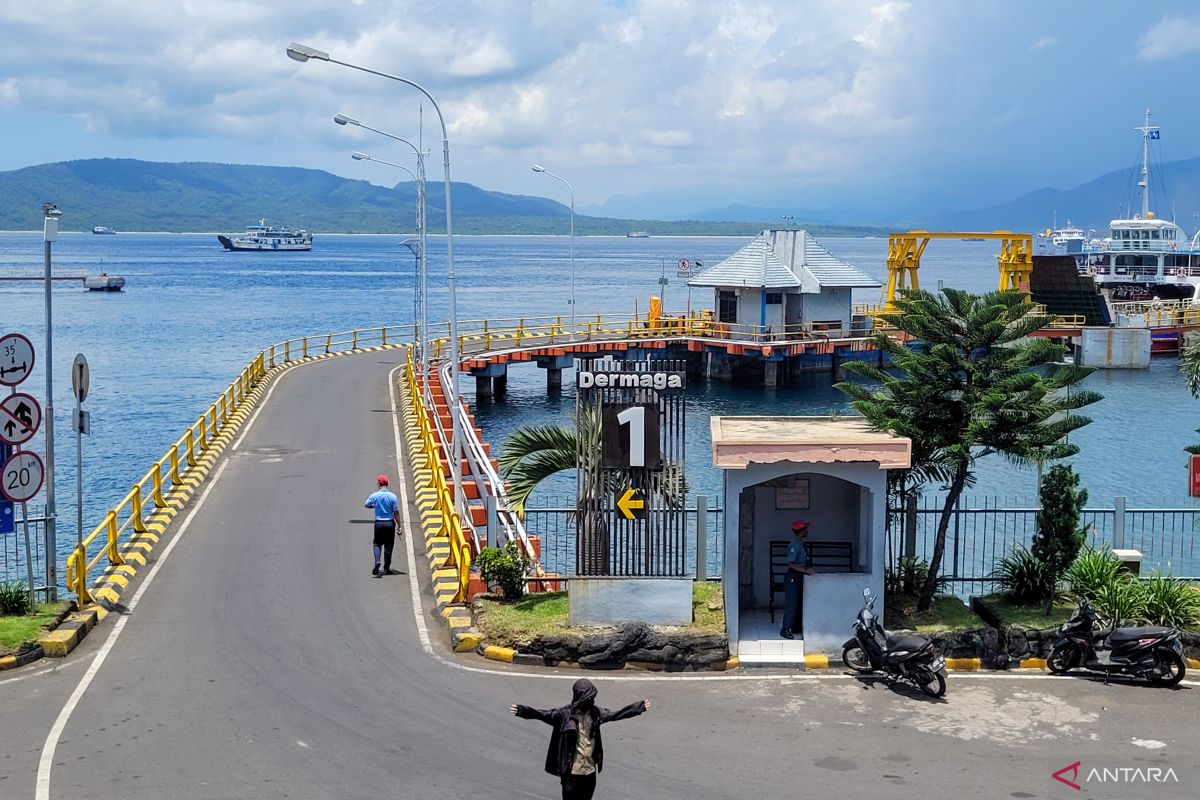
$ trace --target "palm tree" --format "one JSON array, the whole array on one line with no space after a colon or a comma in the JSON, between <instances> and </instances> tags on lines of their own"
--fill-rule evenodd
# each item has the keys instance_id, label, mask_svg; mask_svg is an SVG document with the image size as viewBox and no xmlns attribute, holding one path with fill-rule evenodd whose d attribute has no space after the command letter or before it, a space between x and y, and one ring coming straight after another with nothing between
<instances>
[{"instance_id":1,"label":"palm tree","mask_svg":"<svg viewBox=\"0 0 1200 800\"><path fill-rule=\"evenodd\" d=\"M927 611L937 589L948 526L963 490L973 484L976 459L999 452L1020 465L1058 459L1077 453L1079 448L1066 441L1066 435L1092 421L1071 412L1102 399L1098 393L1087 391L1063 392L1083 380L1093 370L1072 364L1061 365L1045 376L1035 369L1058 361L1067 348L1030 334L1048 325L1054 317L1039 313L1023 292L1011 290L975 295L949 287L938 294L908 289L895 301L896 311L879 316L882 321L906 335L908 344L880 330L874 337L874 344L892 359L888 371L864 362L847 362L845 368L878 384L876 388L852 381L836 384L873 427L912 439L911 484L942 483L946 495L918 608Z\"/></svg>"},{"instance_id":2,"label":"palm tree","mask_svg":"<svg viewBox=\"0 0 1200 800\"><path fill-rule=\"evenodd\" d=\"M1200 337L1195 337L1183 349L1180 354L1180 370L1184 377L1186 386L1193 397L1200 398ZM1200 454L1200 444L1192 444L1184 447L1185 453ZM1197 429L1196 433L1200 433L1200 429Z\"/></svg>"}]
</instances>

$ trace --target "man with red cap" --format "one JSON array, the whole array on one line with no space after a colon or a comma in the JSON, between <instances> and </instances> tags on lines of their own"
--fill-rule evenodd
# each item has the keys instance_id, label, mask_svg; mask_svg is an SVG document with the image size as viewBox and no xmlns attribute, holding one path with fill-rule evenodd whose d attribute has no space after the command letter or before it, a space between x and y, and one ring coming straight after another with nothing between
<instances>
[{"instance_id":1,"label":"man with red cap","mask_svg":"<svg viewBox=\"0 0 1200 800\"><path fill-rule=\"evenodd\" d=\"M377 490L368 497L365 503L365 507L374 509L374 535L373 539L374 565L372 576L379 577L385 575L398 574L391 569L392 556L396 535L404 535L399 526L400 517L397 496L388 489L389 481L387 475L379 475L377 479ZM382 553L383 562L382 571L380 562Z\"/></svg>"},{"instance_id":2,"label":"man with red cap","mask_svg":"<svg viewBox=\"0 0 1200 800\"><path fill-rule=\"evenodd\" d=\"M785 600L785 611L780 635L784 638L794 639L794 631L799 631L803 639L803 611L802 607L804 575L813 573L807 539L809 524L807 520L795 520L792 524L793 539L788 548L788 568L784 578Z\"/></svg>"}]
</instances>

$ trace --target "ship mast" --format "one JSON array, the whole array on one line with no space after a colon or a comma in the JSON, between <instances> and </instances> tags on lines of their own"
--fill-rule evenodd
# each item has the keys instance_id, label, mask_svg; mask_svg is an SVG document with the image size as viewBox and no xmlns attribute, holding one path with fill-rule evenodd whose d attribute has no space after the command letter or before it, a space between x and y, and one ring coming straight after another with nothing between
<instances>
[{"instance_id":1,"label":"ship mast","mask_svg":"<svg viewBox=\"0 0 1200 800\"><path fill-rule=\"evenodd\" d=\"M1134 129L1143 132L1143 158L1141 172L1141 179L1138 184L1142 194L1142 203L1141 218L1146 220L1149 216L1148 162L1150 133L1160 129L1156 126L1150 126L1151 110L1146 108L1144 126Z\"/></svg>"}]
</instances>

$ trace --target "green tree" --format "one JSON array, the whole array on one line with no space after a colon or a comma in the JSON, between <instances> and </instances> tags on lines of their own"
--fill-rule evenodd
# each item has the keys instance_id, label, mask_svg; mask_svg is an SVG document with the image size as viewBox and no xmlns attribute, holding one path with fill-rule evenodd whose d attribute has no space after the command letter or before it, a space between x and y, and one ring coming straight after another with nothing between
<instances>
[{"instance_id":1,"label":"green tree","mask_svg":"<svg viewBox=\"0 0 1200 800\"><path fill-rule=\"evenodd\" d=\"M542 481L554 474L576 468L578 447L576 430L557 424L519 426L502 443L497 461L500 470L508 485L506 492L509 506L514 512L523 517L529 496Z\"/></svg>"},{"instance_id":2,"label":"green tree","mask_svg":"<svg viewBox=\"0 0 1200 800\"><path fill-rule=\"evenodd\" d=\"M1194 398L1200 398L1200 337L1193 337L1191 341L1185 346L1180 355L1180 370L1184 377L1186 386ZM1186 445L1184 451L1194 454L1200 454L1200 444ZM1200 433L1200 429L1197 429L1196 433Z\"/></svg>"},{"instance_id":3,"label":"green tree","mask_svg":"<svg viewBox=\"0 0 1200 800\"><path fill-rule=\"evenodd\" d=\"M976 460L997 452L1022 465L1074 455L1079 449L1065 440L1068 434L1091 421L1073 412L1102 398L1095 391L1064 391L1082 381L1092 370L1072 364L1059 365L1044 375L1038 368L1058 361L1067 348L1032 334L1049 324L1054 317L1040 313L1022 292L1011 290L975 295L949 287L936 294L918 290L903 290L892 312L880 315L880 322L896 330L876 332L873 343L892 360L890 370L852 360L844 368L879 385L874 387L849 381L836 384L873 427L912 439L912 473L917 483L940 482L946 494L929 563L929 572L917 606L927 611L936 591L949 523L964 488L973 485Z\"/></svg>"},{"instance_id":4,"label":"green tree","mask_svg":"<svg viewBox=\"0 0 1200 800\"><path fill-rule=\"evenodd\" d=\"M1080 515L1088 497L1087 489L1079 486L1079 477L1069 465L1055 464L1045 475L1040 488L1040 509L1037 515L1037 529L1032 546L1032 555L1046 567L1048 575L1047 615L1052 613L1056 585L1058 580L1077 557L1086 540L1087 528L1080 525Z\"/></svg>"}]
</instances>

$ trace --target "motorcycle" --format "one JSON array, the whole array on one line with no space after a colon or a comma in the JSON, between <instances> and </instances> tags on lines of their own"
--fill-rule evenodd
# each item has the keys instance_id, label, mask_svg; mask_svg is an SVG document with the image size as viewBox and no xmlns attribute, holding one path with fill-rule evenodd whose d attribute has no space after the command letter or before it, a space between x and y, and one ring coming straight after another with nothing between
<instances>
[{"instance_id":1,"label":"motorcycle","mask_svg":"<svg viewBox=\"0 0 1200 800\"><path fill-rule=\"evenodd\" d=\"M883 628L874 612L874 599L868 587L863 591L864 603L854 624L855 637L844 644L842 658L847 667L859 673L884 672L891 680L900 679L907 680L929 696L940 699L946 692L946 666L944 658L937 654L931 641L924 637L915 635L897 636L890 634Z\"/></svg>"},{"instance_id":2,"label":"motorcycle","mask_svg":"<svg viewBox=\"0 0 1200 800\"><path fill-rule=\"evenodd\" d=\"M1186 669L1180 632L1174 628L1156 627L1105 628L1098 614L1086 600L1081 600L1075 613L1060 629L1060 638L1055 642L1047 659L1047 667L1052 673L1062 674L1081 666L1090 671L1103 673L1106 680L1113 673L1145 678L1154 685L1174 686L1184 679Z\"/></svg>"}]
</instances>

